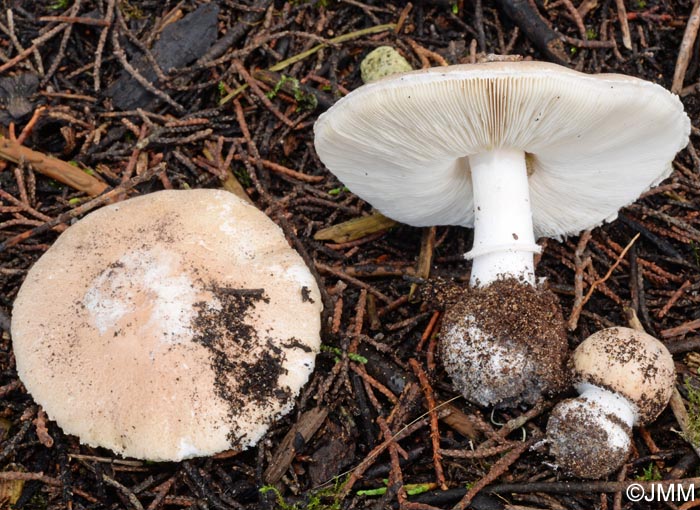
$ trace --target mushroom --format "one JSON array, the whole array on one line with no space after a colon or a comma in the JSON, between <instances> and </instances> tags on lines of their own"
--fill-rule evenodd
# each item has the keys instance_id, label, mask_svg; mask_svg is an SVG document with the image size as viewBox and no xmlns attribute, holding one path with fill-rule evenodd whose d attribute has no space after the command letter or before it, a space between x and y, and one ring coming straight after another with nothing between
<instances>
[{"instance_id":1,"label":"mushroom","mask_svg":"<svg viewBox=\"0 0 700 510\"><path fill-rule=\"evenodd\" d=\"M315 280L299 255L289 246L280 228L260 211L228 192L215 190L161 191L108 206L86 216L65 231L31 269L14 302L11 329L18 374L33 398L66 433L77 435L84 444L108 448L122 455L158 461L174 461L254 445L275 419L291 410L295 397L310 375L320 343L320 296Z\"/></svg>"},{"instance_id":2,"label":"mushroom","mask_svg":"<svg viewBox=\"0 0 700 510\"><path fill-rule=\"evenodd\" d=\"M659 340L643 332L621 327L613 327L598 332L585 339L573 353L572 360L575 384L580 397L562 401L552 411L547 427L547 438L557 465L573 475L583 478L602 478L619 468L628 457L631 445L630 433L633 426L646 424L654 420L667 405L671 397L675 381L675 367L671 354Z\"/></svg>"},{"instance_id":3,"label":"mushroom","mask_svg":"<svg viewBox=\"0 0 700 510\"><path fill-rule=\"evenodd\" d=\"M445 368L466 398L481 405L530 403L562 386L567 347L563 322L555 297L535 279L533 257L541 249L534 241L541 236L560 238L614 219L619 208L634 201L641 193L668 177L675 154L686 145L691 125L678 98L656 84L628 76L607 74L592 76L543 62L499 62L434 68L392 76L360 87L338 102L318 119L315 128L315 145L321 160L348 188L388 217L414 226L457 225L474 228L473 248L465 256L472 260L470 306L451 306L443 318L440 349ZM500 302L508 308L504 314L524 318L518 326L502 328ZM541 318L539 327L528 333L526 317ZM494 309L477 306L479 302L498 305ZM458 303L467 298L452 296L450 300ZM507 296L481 296L481 291Z\"/></svg>"}]
</instances>

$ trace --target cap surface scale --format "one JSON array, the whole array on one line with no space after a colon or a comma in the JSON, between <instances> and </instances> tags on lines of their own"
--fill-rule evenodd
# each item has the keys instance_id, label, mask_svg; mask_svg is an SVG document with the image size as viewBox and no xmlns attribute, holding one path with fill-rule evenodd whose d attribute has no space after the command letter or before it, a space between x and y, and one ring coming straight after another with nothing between
<instances>
[{"instance_id":1,"label":"cap surface scale","mask_svg":"<svg viewBox=\"0 0 700 510\"><path fill-rule=\"evenodd\" d=\"M670 175L673 156L686 145L691 125L678 98L656 84L628 76L610 74L588 75L552 64L540 62L503 62L434 68L393 76L359 87L321 116L315 126L315 146L322 161L345 185L384 214L415 227L442 224L473 226L474 217L468 156L501 147L526 151L535 235L557 237L578 232L615 218L619 208L634 201L641 193Z\"/></svg>"},{"instance_id":2,"label":"cap surface scale","mask_svg":"<svg viewBox=\"0 0 700 510\"><path fill-rule=\"evenodd\" d=\"M70 227L32 267L15 301L12 320L13 344L19 376L35 400L64 431L78 436L84 444L105 447L123 455L154 460L175 460L212 454L234 447L244 448L256 443L274 419L289 411L299 390L311 374L319 344L321 302L317 285L300 256L289 246L281 230L260 211L227 192L214 190L160 191L99 209Z\"/></svg>"}]
</instances>

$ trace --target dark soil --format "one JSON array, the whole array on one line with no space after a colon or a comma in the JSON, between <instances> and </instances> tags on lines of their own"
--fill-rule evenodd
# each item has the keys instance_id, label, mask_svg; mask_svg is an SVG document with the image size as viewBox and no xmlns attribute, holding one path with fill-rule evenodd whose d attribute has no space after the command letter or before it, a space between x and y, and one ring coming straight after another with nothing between
<instances>
[{"instance_id":1,"label":"dark soil","mask_svg":"<svg viewBox=\"0 0 700 510\"><path fill-rule=\"evenodd\" d=\"M436 301L408 298L427 257L431 279L465 281L470 265L461 257L471 246L471 231L460 228L417 229L401 225L346 242L313 239L321 229L371 213L371 207L348 192L323 166L313 150L312 122L339 97L361 85L359 63L377 45L394 45L414 67L475 61L491 53L561 62L580 71L627 73L670 87L692 4L689 0L630 0L626 5L632 49L624 47L617 1L589 2L560 2L416 0L411 7L402 2L227 0L197 10L201 2L88 0L35 2L5 1L0 17L0 130L39 154L0 162L0 506L28 509L149 509L398 508L454 507L467 493L472 508L622 508L613 499L621 490L624 509L668 508L664 503L627 502L623 487L641 477L687 479L696 476L697 457L676 431L680 425L670 410L633 436L634 450L624 469L606 481L582 484L553 468L545 446L519 450L522 440L541 437L553 405L572 391L526 408L497 411L468 404L453 391L436 357ZM12 303L27 271L72 220L111 200L162 188L222 187L246 195L278 224L317 275L324 302L324 345L315 373L289 416L275 424L257 448L179 463L158 464L115 458L110 451L85 447L52 424L24 390L15 373L9 328ZM700 160L694 147L696 129L689 147L677 156L672 176L589 237L546 242L536 270L560 299L565 319L581 311L568 340L571 348L600 328L628 324L627 309L635 311L645 329L663 340L676 357L681 396L700 383L685 355L700 347L700 251ZM700 79L697 44L692 43L681 99L694 123L700 111L695 85ZM83 171L61 181L41 173L60 166L49 155L94 175L107 195L90 201ZM360 33L337 43L329 39L391 22L400 27ZM514 10L535 5L545 25L524 31L538 14ZM406 497L401 484L422 484L423 494ZM423 417L424 408L449 402L433 419ZM613 271L606 275L638 232L640 236ZM576 306L595 281L595 290L586 304ZM385 494L367 495L359 490L386 488ZM273 484L280 495L259 489ZM396 444L384 441L398 433Z\"/></svg>"}]
</instances>

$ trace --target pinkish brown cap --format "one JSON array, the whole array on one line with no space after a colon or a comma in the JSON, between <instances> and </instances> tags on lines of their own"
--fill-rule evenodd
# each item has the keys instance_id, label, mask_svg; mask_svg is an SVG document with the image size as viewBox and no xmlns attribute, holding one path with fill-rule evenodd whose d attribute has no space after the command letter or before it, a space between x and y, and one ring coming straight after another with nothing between
<instances>
[{"instance_id":1,"label":"pinkish brown cap","mask_svg":"<svg viewBox=\"0 0 700 510\"><path fill-rule=\"evenodd\" d=\"M675 379L675 367L672 357L665 346L657 339L643 332L623 327L613 327L596 332L585 340L575 351L572 357L574 368L577 388L592 385L608 390L625 398L633 404L636 415L635 423L644 424L653 421L667 405L673 390Z\"/></svg>"},{"instance_id":2,"label":"pinkish brown cap","mask_svg":"<svg viewBox=\"0 0 700 510\"><path fill-rule=\"evenodd\" d=\"M299 255L288 244L281 230L260 211L228 192L213 190L161 191L102 208L71 226L31 269L14 303L12 333L18 373L29 392L66 433L77 435L84 444L109 448L122 455L160 461L179 460L254 445L275 419L291 410L295 397L310 375L319 346L321 298L315 281Z\"/></svg>"}]
</instances>

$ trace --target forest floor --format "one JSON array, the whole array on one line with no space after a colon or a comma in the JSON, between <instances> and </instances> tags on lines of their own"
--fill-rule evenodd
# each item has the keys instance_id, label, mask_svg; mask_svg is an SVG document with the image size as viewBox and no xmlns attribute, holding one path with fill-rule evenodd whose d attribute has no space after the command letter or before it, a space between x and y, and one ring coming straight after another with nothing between
<instances>
[{"instance_id":1,"label":"forest floor","mask_svg":"<svg viewBox=\"0 0 700 510\"><path fill-rule=\"evenodd\" d=\"M216 2L152 0L56 0L44 2L5 1L0 16L0 378L0 504L13 508L250 509L430 508L523 509L693 508L695 503L631 503L624 492L631 483L659 481L665 488L678 480L697 481L698 454L679 432L684 409L700 432L699 409L700 316L700 157L694 147L698 132L693 126L689 147L678 154L669 179L620 212L618 219L577 237L546 241L536 269L560 299L572 349L599 328L628 324L632 309L645 329L662 340L674 355L682 406L667 410L652 424L634 430L633 453L623 468L607 480L580 481L556 470L545 447L529 448L543 433L551 408L572 390L529 407L494 410L471 405L455 394L435 354L441 309L412 287L435 278L467 282L470 265L462 256L471 246L471 230L455 227L416 228L388 223L378 226L372 207L349 192L321 163L313 147L313 122L337 100L361 85L359 63L368 52L381 45L393 46L416 68L483 61L489 53L556 62L586 73L625 73L677 90L693 124L698 119L700 82L698 14L689 0L549 0L375 2L354 0ZM177 463L151 463L116 457L111 451L80 445L76 437L63 434L26 392L15 372L10 326L12 303L29 269L73 220L119 196L204 186L245 194L278 225L315 271L324 297L323 344L315 371L292 413L275 424L256 448ZM352 238L328 228L361 217L370 218L370 233L351 227Z\"/></svg>"}]
</instances>

